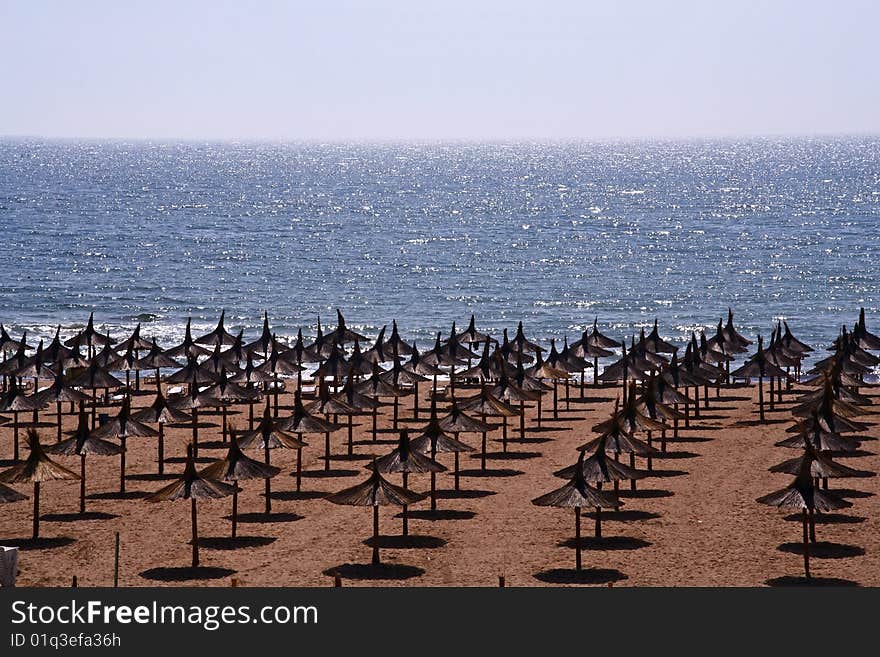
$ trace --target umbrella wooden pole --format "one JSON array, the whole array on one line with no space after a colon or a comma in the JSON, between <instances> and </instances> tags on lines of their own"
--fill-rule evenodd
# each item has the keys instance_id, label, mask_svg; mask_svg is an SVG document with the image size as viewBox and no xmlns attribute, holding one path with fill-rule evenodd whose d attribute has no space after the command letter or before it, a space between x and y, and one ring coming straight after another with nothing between
<instances>
[{"instance_id":1,"label":"umbrella wooden pole","mask_svg":"<svg viewBox=\"0 0 880 657\"><path fill-rule=\"evenodd\" d=\"M694 385L694 418L696 419L700 418L700 403L699 394L700 390L699 385Z\"/></svg>"},{"instance_id":2,"label":"umbrella wooden pole","mask_svg":"<svg viewBox=\"0 0 880 657\"><path fill-rule=\"evenodd\" d=\"M192 436L193 458L197 458L198 454L198 409L193 407L192 411L193 415L192 428Z\"/></svg>"},{"instance_id":3,"label":"umbrella wooden pole","mask_svg":"<svg viewBox=\"0 0 880 657\"><path fill-rule=\"evenodd\" d=\"M802 513L803 535L803 551L805 575L806 579L810 579L809 562L809 551L808 528L808 514L807 509L804 509Z\"/></svg>"},{"instance_id":4,"label":"umbrella wooden pole","mask_svg":"<svg viewBox=\"0 0 880 657\"><path fill-rule=\"evenodd\" d=\"M432 471L431 474L431 511L436 511L437 507L436 500L436 472ZM436 443L432 443L431 450L431 460L436 462Z\"/></svg>"},{"instance_id":5,"label":"umbrella wooden pole","mask_svg":"<svg viewBox=\"0 0 880 657\"><path fill-rule=\"evenodd\" d=\"M157 367L155 370L156 388L157 393L161 392L160 370L161 369Z\"/></svg>"},{"instance_id":6,"label":"umbrella wooden pole","mask_svg":"<svg viewBox=\"0 0 880 657\"><path fill-rule=\"evenodd\" d=\"M13 411L13 461L18 462L20 457L19 436L19 432L18 411Z\"/></svg>"},{"instance_id":7,"label":"umbrella wooden pole","mask_svg":"<svg viewBox=\"0 0 880 657\"><path fill-rule=\"evenodd\" d=\"M222 411L222 442L224 445L227 441L228 434L227 421L227 404L223 403L221 407Z\"/></svg>"},{"instance_id":8,"label":"umbrella wooden pole","mask_svg":"<svg viewBox=\"0 0 880 657\"><path fill-rule=\"evenodd\" d=\"M164 475L164 423L159 423L158 431L157 452L157 470L159 475Z\"/></svg>"},{"instance_id":9,"label":"umbrella wooden pole","mask_svg":"<svg viewBox=\"0 0 880 657\"><path fill-rule=\"evenodd\" d=\"M774 381L775 377L771 376L769 378L769 410L772 411L774 410Z\"/></svg>"},{"instance_id":10,"label":"umbrella wooden pole","mask_svg":"<svg viewBox=\"0 0 880 657\"><path fill-rule=\"evenodd\" d=\"M377 442L377 430L378 410L378 406L375 406L372 410L372 438L373 442Z\"/></svg>"},{"instance_id":11,"label":"umbrella wooden pole","mask_svg":"<svg viewBox=\"0 0 880 657\"><path fill-rule=\"evenodd\" d=\"M402 508L402 536L408 536L408 505L404 504ZM408 472L403 472L402 476L403 482L403 488L406 489L408 488Z\"/></svg>"},{"instance_id":12,"label":"umbrella wooden pole","mask_svg":"<svg viewBox=\"0 0 880 657\"><path fill-rule=\"evenodd\" d=\"M86 455L81 453L80 482L80 496L79 513L84 514L86 509L85 504L86 476Z\"/></svg>"},{"instance_id":13,"label":"umbrella wooden pole","mask_svg":"<svg viewBox=\"0 0 880 657\"><path fill-rule=\"evenodd\" d=\"M125 494L125 480L126 458L126 438L124 435L120 437L121 448L120 457L120 479L119 494Z\"/></svg>"},{"instance_id":14,"label":"umbrella wooden pole","mask_svg":"<svg viewBox=\"0 0 880 657\"><path fill-rule=\"evenodd\" d=\"M233 539L236 538L237 532L237 519L238 497L238 486L237 481L233 481L234 491L233 489L232 510L232 520L231 535Z\"/></svg>"},{"instance_id":15,"label":"umbrella wooden pole","mask_svg":"<svg viewBox=\"0 0 880 657\"><path fill-rule=\"evenodd\" d=\"M379 505L373 505L373 537L372 560L372 565L380 565L379 546Z\"/></svg>"},{"instance_id":16,"label":"umbrella wooden pole","mask_svg":"<svg viewBox=\"0 0 880 657\"><path fill-rule=\"evenodd\" d=\"M265 514L268 516L271 512L271 478L267 477L265 480ZM270 465L270 449L267 441L264 440L264 458L266 465Z\"/></svg>"},{"instance_id":17,"label":"umbrella wooden pole","mask_svg":"<svg viewBox=\"0 0 880 657\"><path fill-rule=\"evenodd\" d=\"M709 390L708 383L707 383L705 384L704 385L704 391L703 389L704 395L703 394L704 407L705 409L709 409Z\"/></svg>"},{"instance_id":18,"label":"umbrella wooden pole","mask_svg":"<svg viewBox=\"0 0 880 657\"><path fill-rule=\"evenodd\" d=\"M595 509L595 538L601 538L602 534L601 533L601 507L596 506Z\"/></svg>"},{"instance_id":19,"label":"umbrella wooden pole","mask_svg":"<svg viewBox=\"0 0 880 657\"><path fill-rule=\"evenodd\" d=\"M57 430L57 442L62 442L62 404L60 401L56 401L56 408Z\"/></svg>"},{"instance_id":20,"label":"umbrella wooden pole","mask_svg":"<svg viewBox=\"0 0 880 657\"><path fill-rule=\"evenodd\" d=\"M520 404L520 439L523 440L525 439L525 403L521 399ZM504 450L506 453L506 442L504 445Z\"/></svg>"},{"instance_id":21,"label":"umbrella wooden pole","mask_svg":"<svg viewBox=\"0 0 880 657\"><path fill-rule=\"evenodd\" d=\"M248 419L249 423L249 430L253 431L254 425L254 401L255 401L252 397L249 401L249 415Z\"/></svg>"},{"instance_id":22,"label":"umbrella wooden pole","mask_svg":"<svg viewBox=\"0 0 880 657\"><path fill-rule=\"evenodd\" d=\"M537 423L536 425L539 430L541 428L542 406L542 395L539 395L537 399Z\"/></svg>"},{"instance_id":23,"label":"umbrella wooden pole","mask_svg":"<svg viewBox=\"0 0 880 657\"><path fill-rule=\"evenodd\" d=\"M418 405L419 400L418 395L418 381L414 381L413 386L413 419L418 419L419 410Z\"/></svg>"},{"instance_id":24,"label":"umbrella wooden pole","mask_svg":"<svg viewBox=\"0 0 880 657\"><path fill-rule=\"evenodd\" d=\"M324 443L325 448L324 463L324 471L329 473L330 469L330 431L324 433L325 439Z\"/></svg>"},{"instance_id":25,"label":"umbrella wooden pole","mask_svg":"<svg viewBox=\"0 0 880 657\"><path fill-rule=\"evenodd\" d=\"M197 518L197 504L196 499L194 496L191 500L191 512L192 534L192 568L197 568L199 564L198 539Z\"/></svg>"},{"instance_id":26,"label":"umbrella wooden pole","mask_svg":"<svg viewBox=\"0 0 880 657\"><path fill-rule=\"evenodd\" d=\"M553 382L553 418L554 420L558 419L558 396L559 384L558 380L554 379Z\"/></svg>"},{"instance_id":27,"label":"umbrella wooden pole","mask_svg":"<svg viewBox=\"0 0 880 657\"><path fill-rule=\"evenodd\" d=\"M810 542L814 543L816 542L815 527L815 514L813 509L809 509L809 524Z\"/></svg>"},{"instance_id":28,"label":"umbrella wooden pole","mask_svg":"<svg viewBox=\"0 0 880 657\"><path fill-rule=\"evenodd\" d=\"M454 454L454 491L460 491L459 472L459 452L456 451Z\"/></svg>"},{"instance_id":29,"label":"umbrella wooden pole","mask_svg":"<svg viewBox=\"0 0 880 657\"><path fill-rule=\"evenodd\" d=\"M580 384L580 398L583 399L585 398L585 385L586 371L586 367L582 368L580 373L581 377Z\"/></svg>"},{"instance_id":30,"label":"umbrella wooden pole","mask_svg":"<svg viewBox=\"0 0 880 657\"><path fill-rule=\"evenodd\" d=\"M566 411L570 411L570 379L567 377L565 380Z\"/></svg>"},{"instance_id":31,"label":"umbrella wooden pole","mask_svg":"<svg viewBox=\"0 0 880 657\"><path fill-rule=\"evenodd\" d=\"M347 450L348 456L353 456L353 416L350 412L348 415L347 432ZM396 405L395 408L396 411Z\"/></svg>"},{"instance_id":32,"label":"umbrella wooden pole","mask_svg":"<svg viewBox=\"0 0 880 657\"><path fill-rule=\"evenodd\" d=\"M635 456L634 452L630 452L629 457L630 455L630 467L635 468ZM630 482L631 490L636 490L636 480L631 478Z\"/></svg>"},{"instance_id":33,"label":"umbrella wooden pole","mask_svg":"<svg viewBox=\"0 0 880 657\"><path fill-rule=\"evenodd\" d=\"M301 491L301 483L302 461L302 448L297 446L296 478L296 491L299 492Z\"/></svg>"},{"instance_id":34,"label":"umbrella wooden pole","mask_svg":"<svg viewBox=\"0 0 880 657\"><path fill-rule=\"evenodd\" d=\"M759 417L762 422L765 420L764 409L763 379L763 377L759 375L758 380L758 389L759 411Z\"/></svg>"},{"instance_id":35,"label":"umbrella wooden pole","mask_svg":"<svg viewBox=\"0 0 880 657\"><path fill-rule=\"evenodd\" d=\"M652 472L652 456L649 454L647 457L647 469ZM652 447L652 432L648 430L647 435L647 443L649 447Z\"/></svg>"},{"instance_id":36,"label":"umbrella wooden pole","mask_svg":"<svg viewBox=\"0 0 880 657\"><path fill-rule=\"evenodd\" d=\"M690 423L690 403L684 403L684 427L689 429Z\"/></svg>"},{"instance_id":37,"label":"umbrella wooden pole","mask_svg":"<svg viewBox=\"0 0 880 657\"><path fill-rule=\"evenodd\" d=\"M393 425L392 427L394 431L398 431L399 406L399 397L395 394L394 398L393 407Z\"/></svg>"},{"instance_id":38,"label":"umbrella wooden pole","mask_svg":"<svg viewBox=\"0 0 880 657\"><path fill-rule=\"evenodd\" d=\"M576 563L576 570L579 571L582 569L581 546L581 507L575 507L575 541Z\"/></svg>"},{"instance_id":39,"label":"umbrella wooden pole","mask_svg":"<svg viewBox=\"0 0 880 657\"><path fill-rule=\"evenodd\" d=\"M666 429L664 428L661 432L661 453L666 453L667 446L666 433Z\"/></svg>"},{"instance_id":40,"label":"umbrella wooden pole","mask_svg":"<svg viewBox=\"0 0 880 657\"><path fill-rule=\"evenodd\" d=\"M34 482L34 488L33 492L34 496L33 517L33 539L37 540L39 536L39 521L40 517L39 504L40 486L40 482Z\"/></svg>"},{"instance_id":41,"label":"umbrella wooden pole","mask_svg":"<svg viewBox=\"0 0 880 657\"><path fill-rule=\"evenodd\" d=\"M598 387L599 382L598 377L598 356L595 355L593 365L593 387Z\"/></svg>"},{"instance_id":42,"label":"umbrella wooden pole","mask_svg":"<svg viewBox=\"0 0 880 657\"><path fill-rule=\"evenodd\" d=\"M502 425L502 437L503 451L506 452L507 450L508 430L508 426L507 417L506 415L501 417L503 418Z\"/></svg>"},{"instance_id":43,"label":"umbrella wooden pole","mask_svg":"<svg viewBox=\"0 0 880 657\"><path fill-rule=\"evenodd\" d=\"M482 432L481 449L481 470L485 472L486 468L487 444L487 432Z\"/></svg>"},{"instance_id":44,"label":"umbrella wooden pole","mask_svg":"<svg viewBox=\"0 0 880 657\"><path fill-rule=\"evenodd\" d=\"M91 428L94 429L96 425L96 416L97 402L96 389L93 385L92 390L92 397L91 420Z\"/></svg>"}]
</instances>

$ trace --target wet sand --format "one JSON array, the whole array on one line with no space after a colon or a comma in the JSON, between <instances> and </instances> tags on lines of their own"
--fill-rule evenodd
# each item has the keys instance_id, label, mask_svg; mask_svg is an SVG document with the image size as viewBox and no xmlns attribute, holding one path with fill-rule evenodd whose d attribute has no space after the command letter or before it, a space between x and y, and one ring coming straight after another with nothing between
<instances>
[{"instance_id":1,"label":"wet sand","mask_svg":"<svg viewBox=\"0 0 880 657\"><path fill-rule=\"evenodd\" d=\"M156 438L128 438L126 498L118 499L119 457L91 457L88 463L88 515L78 517L79 482L45 482L41 492L41 540L31 544L32 500L0 506L0 545L21 544L19 586L69 586L75 574L81 586L112 586L115 531L121 532L120 586L184 585L229 586L235 577L239 586L331 586L333 571L342 575L344 585L496 586L502 574L508 586L536 586L572 583L623 586L754 586L795 583L802 574L800 518L754 502L756 497L786 486L793 477L767 472L768 467L799 454L797 450L773 447L791 423L791 395L757 424L756 386L710 391L709 405L654 464L653 476L640 481L634 494L621 484L622 511L603 513L603 540L592 539L593 519L583 519L584 573L574 577L574 511L534 506L530 500L563 484L552 472L577 460L576 447L595 436L590 427L609 415L619 388L587 388L583 401L573 387L569 411L561 388L559 418L552 419L552 394L546 396L541 430L536 428L534 407L529 411L525 443L519 441L514 417L508 454L502 453L499 430L490 434L488 472L480 473L478 453L462 455L461 493L452 492L452 454L438 455L451 472L438 474L438 513L430 514L428 499L411 507L410 538L401 540L399 509L380 508L383 568L371 568L370 559L371 509L333 505L321 497L364 480L369 457L393 450L396 435L390 431L391 406L380 415L380 443L372 443L370 416L356 418L354 459L345 456L346 430L332 434L332 477L323 472L323 435L305 436L303 492L294 493L295 451L272 450L272 463L284 469L273 481L272 518L264 518L263 481L241 481L239 540L229 539L231 498L199 501L200 571L190 572L190 504L186 501L150 504L141 499L180 472L191 428L168 428L166 438L166 478L156 478ZM830 480L831 490L841 490L854 507L818 519L811 568L815 582L880 586L880 477ZM226 453L220 441L220 415L201 412L200 418L217 426L200 430L200 460L205 463ZM878 426L871 426L860 456L839 460L861 470L879 471ZM11 458L12 427L0 427L0 458ZM412 475L409 487L422 493L429 489L429 475ZM241 429L247 425L247 406L237 406L231 418ZM52 457L78 472L78 457ZM411 396L402 401L401 418L411 418ZM461 434L460 439L478 449L480 435ZM55 442L55 429L41 429L43 443ZM135 407L149 405L152 394L135 397ZM65 416L65 428L73 429L75 416ZM283 395L281 405L292 404L292 395ZM39 419L55 421L53 409ZM31 496L31 486L14 487ZM414 429L424 421L402 423ZM262 460L261 450L248 454ZM400 476L386 475L395 484Z\"/></svg>"}]
</instances>

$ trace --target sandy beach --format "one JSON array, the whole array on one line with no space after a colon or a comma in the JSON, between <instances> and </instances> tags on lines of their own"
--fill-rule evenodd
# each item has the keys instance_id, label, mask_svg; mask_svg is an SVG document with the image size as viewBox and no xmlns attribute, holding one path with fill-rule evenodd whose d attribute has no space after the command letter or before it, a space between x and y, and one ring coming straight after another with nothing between
<instances>
[{"instance_id":1,"label":"sandy beach","mask_svg":"<svg viewBox=\"0 0 880 657\"><path fill-rule=\"evenodd\" d=\"M322 496L365 480L370 456L387 454L397 441L391 427L391 406L382 407L379 442L372 443L370 416L356 418L354 458L345 457L346 430L332 434L332 476L323 473L323 435L305 436L302 493L294 493L295 450L272 450L272 462L283 470L273 481L272 517L266 522L262 481L241 482L239 539L230 540L230 498L198 504L202 572L197 579L185 579L190 552L190 507L187 501L151 504L142 499L180 473L191 428L166 429L166 477L157 478L155 438L128 439L126 496L119 499L119 457L88 459L88 516L78 518L78 482L48 482L41 489L41 540L31 544L31 500L0 506L0 544L21 544L19 586L69 586L75 574L80 586L112 586L115 531L121 536L120 586L230 586L234 577L238 586L331 586L333 571L340 572L345 586L496 586L501 575L508 586L537 586L572 583L574 522L572 511L534 506L530 500L564 483L551 473L576 461L576 447L595 436L590 427L608 417L620 388L587 388L584 400L573 386L569 411L561 387L559 419L552 419L548 394L540 431L535 427L535 408L529 410L525 442L513 428L508 453L502 454L498 430L490 434L488 472L480 473L478 453L462 455L461 492L452 491L452 454L438 456L451 472L438 474L438 513L431 515L427 499L411 508L410 538L401 540L398 510L383 506L380 521L385 579L371 579L371 570L350 565L370 563L371 510L330 504ZM594 540L592 518L584 518L584 564L589 584L623 586L757 586L785 582L802 574L799 519L757 503L755 498L789 484L792 476L768 473L767 468L799 452L774 446L791 424L790 402L799 386L761 423L757 422L755 385L710 391L709 405L654 464L653 476L639 481L636 493L621 485L622 511L603 513L603 539ZM818 519L811 565L815 581L880 586L880 480L872 477L830 481L854 506ZM200 429L199 467L227 452L220 440L220 414L199 414L214 427ZM880 457L876 453L877 427L872 425L859 456L839 459L858 470L880 471ZM411 422L411 397L406 397L401 411L402 425L415 429L426 422ZM3 459L11 457L12 427L0 427ZM429 489L429 475L412 475L409 488L423 493ZM247 406L235 406L230 417L240 429L247 426ZM52 457L78 472L78 457ZM152 393L134 397L136 409L150 404ZM54 427L40 429L45 444L55 441ZM460 435L462 441L479 448L479 435ZM72 430L76 417L65 415L65 430ZM290 406L293 396L285 393L280 403ZM458 389L459 397L476 391ZM30 486L16 486L30 496ZM386 475L399 485L399 475Z\"/></svg>"}]
</instances>

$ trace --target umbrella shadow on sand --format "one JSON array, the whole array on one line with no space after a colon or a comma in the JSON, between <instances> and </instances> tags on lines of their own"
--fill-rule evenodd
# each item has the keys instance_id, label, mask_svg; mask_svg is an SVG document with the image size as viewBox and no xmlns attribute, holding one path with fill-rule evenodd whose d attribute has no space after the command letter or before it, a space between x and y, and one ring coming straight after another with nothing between
<instances>
[{"instance_id":1,"label":"umbrella shadow on sand","mask_svg":"<svg viewBox=\"0 0 880 657\"><path fill-rule=\"evenodd\" d=\"M615 569L589 568L579 570L558 568L542 571L534 575L535 579L545 583L558 584L608 584L627 579L627 575Z\"/></svg>"},{"instance_id":2,"label":"umbrella shadow on sand","mask_svg":"<svg viewBox=\"0 0 880 657\"><path fill-rule=\"evenodd\" d=\"M235 570L225 568L204 566L194 567L187 566L185 567L158 567L149 569L138 573L142 578L153 581L174 582L178 582L221 579L236 574Z\"/></svg>"},{"instance_id":3,"label":"umbrella shadow on sand","mask_svg":"<svg viewBox=\"0 0 880 657\"><path fill-rule=\"evenodd\" d=\"M866 521L867 517L833 513L822 513L814 515L814 524L858 524ZM784 517L784 520L792 522L802 522L801 514L791 514Z\"/></svg>"},{"instance_id":4,"label":"umbrella shadow on sand","mask_svg":"<svg viewBox=\"0 0 880 657\"><path fill-rule=\"evenodd\" d=\"M808 579L802 576L794 576L788 575L780 577L766 580L765 585L772 587L857 587L862 586L857 582L839 578L832 578L812 577Z\"/></svg>"},{"instance_id":5,"label":"umbrella shadow on sand","mask_svg":"<svg viewBox=\"0 0 880 657\"><path fill-rule=\"evenodd\" d=\"M449 509L437 509L433 510L427 509L409 510L409 517L412 518L430 521L449 520L469 520L475 517L476 513L472 511Z\"/></svg>"},{"instance_id":6,"label":"umbrella shadow on sand","mask_svg":"<svg viewBox=\"0 0 880 657\"><path fill-rule=\"evenodd\" d=\"M331 577L338 576L344 579L361 580L403 580L421 576L425 572L422 568L401 564L360 564L346 563L324 570L323 574Z\"/></svg>"},{"instance_id":7,"label":"umbrella shadow on sand","mask_svg":"<svg viewBox=\"0 0 880 657\"><path fill-rule=\"evenodd\" d=\"M476 469L464 469L460 470L459 475L462 477L485 478L497 478L511 477L524 474L524 472L519 470L505 468L497 469L491 469L487 468L486 470Z\"/></svg>"},{"instance_id":8,"label":"umbrella shadow on sand","mask_svg":"<svg viewBox=\"0 0 880 657\"><path fill-rule=\"evenodd\" d=\"M41 537L36 539L30 538L25 539L17 538L0 539L0 544L11 547L16 547L20 550L24 551L35 550L46 550L59 548L67 546L75 542L75 539L70 537Z\"/></svg>"},{"instance_id":9,"label":"umbrella shadow on sand","mask_svg":"<svg viewBox=\"0 0 880 657\"><path fill-rule=\"evenodd\" d=\"M41 520L49 522L72 522L83 521L106 520L114 519L120 517L116 514L94 511L88 511L84 513L63 513L45 514L41 516Z\"/></svg>"},{"instance_id":10,"label":"umbrella shadow on sand","mask_svg":"<svg viewBox=\"0 0 880 657\"><path fill-rule=\"evenodd\" d=\"M858 546L828 542L824 541L810 543L809 550L810 557L821 559L835 559L856 557L865 555L865 550ZM797 543L782 543L777 549L782 552L801 555L803 554L803 544L799 542Z\"/></svg>"},{"instance_id":11,"label":"umbrella shadow on sand","mask_svg":"<svg viewBox=\"0 0 880 657\"><path fill-rule=\"evenodd\" d=\"M640 538L624 536L612 536L596 538L592 536L580 538L580 545L583 550L604 551L635 550L648 547L653 544ZM575 548L577 544L576 538L570 538L557 543L558 547Z\"/></svg>"},{"instance_id":12,"label":"umbrella shadow on sand","mask_svg":"<svg viewBox=\"0 0 880 657\"><path fill-rule=\"evenodd\" d=\"M261 512L250 512L248 513L242 513L238 514L237 519L238 523L250 523L257 524L281 522L294 522L302 519L305 517L291 512L275 512L268 514ZM225 518L231 520L231 515Z\"/></svg>"},{"instance_id":13,"label":"umbrella shadow on sand","mask_svg":"<svg viewBox=\"0 0 880 657\"><path fill-rule=\"evenodd\" d=\"M441 538L432 536L407 534L407 535L379 535L376 542L373 537L368 538L362 541L363 544L371 547L377 543L379 548L404 549L436 549L444 547L448 542Z\"/></svg>"}]
</instances>

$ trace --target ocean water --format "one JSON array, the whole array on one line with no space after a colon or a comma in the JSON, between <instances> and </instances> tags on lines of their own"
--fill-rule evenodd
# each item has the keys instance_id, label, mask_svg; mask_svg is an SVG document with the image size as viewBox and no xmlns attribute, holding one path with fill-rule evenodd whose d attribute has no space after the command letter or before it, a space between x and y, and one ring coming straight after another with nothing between
<instances>
[{"instance_id":1,"label":"ocean water","mask_svg":"<svg viewBox=\"0 0 880 657\"><path fill-rule=\"evenodd\" d=\"M213 324L221 308L227 309L227 328L243 327L255 337L264 309L282 335L302 326L311 335L317 316L334 324L336 307L342 308L350 325L371 334L396 317L404 334L423 341L476 313L479 327L498 332L522 319L531 338L575 336L597 316L604 331L621 338L658 318L663 336L680 341L694 328L713 326L730 305L744 334L768 333L776 318L787 317L797 337L824 346L866 306L870 325L880 327L880 137L822 139L761 139L687 142L339 144L105 142L22 139L0 141L0 320L8 327L46 333L59 322L69 334L94 310L97 322L117 333L143 320L145 334L169 343L178 338L188 315L198 330Z\"/></svg>"}]
</instances>

